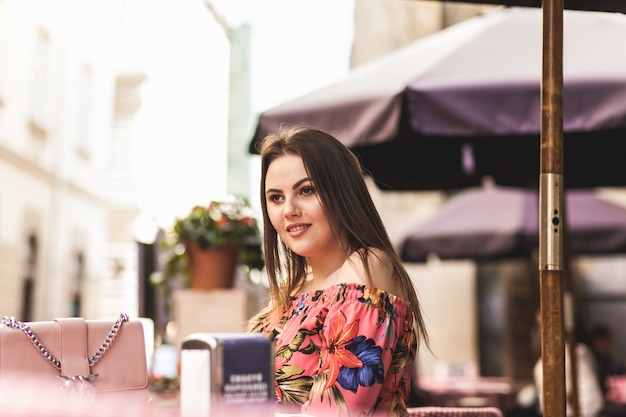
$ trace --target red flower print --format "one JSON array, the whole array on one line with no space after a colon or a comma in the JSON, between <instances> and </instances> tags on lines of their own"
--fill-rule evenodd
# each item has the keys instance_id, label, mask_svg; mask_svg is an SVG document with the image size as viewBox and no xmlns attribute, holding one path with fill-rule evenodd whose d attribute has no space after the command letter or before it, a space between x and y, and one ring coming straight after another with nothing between
<instances>
[{"instance_id":1,"label":"red flower print","mask_svg":"<svg viewBox=\"0 0 626 417\"><path fill-rule=\"evenodd\" d=\"M343 366L349 368L358 368L362 367L362 363L354 353L347 349L348 345L354 340L358 333L358 320L347 325L344 313L340 312L327 320L327 327L325 331L320 332L321 345L320 348L320 371L328 371L328 377L324 389L326 389L334 385L339 375L340 369Z\"/></svg>"}]
</instances>

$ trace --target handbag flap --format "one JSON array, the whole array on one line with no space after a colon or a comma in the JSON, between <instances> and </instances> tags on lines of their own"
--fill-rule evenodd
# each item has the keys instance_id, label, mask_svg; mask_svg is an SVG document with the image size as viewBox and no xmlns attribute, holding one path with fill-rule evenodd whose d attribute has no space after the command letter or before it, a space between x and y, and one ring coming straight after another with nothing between
<instances>
[{"instance_id":1,"label":"handbag flap","mask_svg":"<svg viewBox=\"0 0 626 417\"><path fill-rule=\"evenodd\" d=\"M117 335L107 350L91 368L89 373L99 375L90 383L100 392L123 391L148 388L148 379L146 350L142 323L136 319L122 324ZM23 331L0 325L0 373L11 372L25 372L51 379L57 379L62 374L37 349ZM29 326L49 353L62 362L62 341L60 324L55 321L28 322ZM97 353L109 335L113 322L102 320L85 320L88 357Z\"/></svg>"},{"instance_id":2,"label":"handbag flap","mask_svg":"<svg viewBox=\"0 0 626 417\"><path fill-rule=\"evenodd\" d=\"M91 383L100 391L110 391L145 388L148 386L148 379L146 349L143 327L140 321L135 320L122 324L118 334L107 351L103 355L91 368L91 373L100 375ZM112 323L108 321L87 321L88 339L87 345L90 356L96 353L109 334Z\"/></svg>"},{"instance_id":3,"label":"handbag flap","mask_svg":"<svg viewBox=\"0 0 626 417\"><path fill-rule=\"evenodd\" d=\"M65 318L54 320L59 324L61 332L61 357L59 358L61 362L61 375L70 378L76 376L81 376L86 377L90 374L87 347L87 335L85 319L76 317L74 318Z\"/></svg>"}]
</instances>

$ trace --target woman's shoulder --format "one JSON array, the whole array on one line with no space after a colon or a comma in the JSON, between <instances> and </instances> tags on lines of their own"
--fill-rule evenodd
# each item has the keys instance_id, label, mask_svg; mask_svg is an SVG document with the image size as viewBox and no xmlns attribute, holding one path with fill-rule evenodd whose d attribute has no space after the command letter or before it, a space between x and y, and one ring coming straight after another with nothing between
<instances>
[{"instance_id":1,"label":"woman's shoulder","mask_svg":"<svg viewBox=\"0 0 626 417\"><path fill-rule=\"evenodd\" d=\"M404 291L401 285L401 281L396 275L393 262L390 256L382 250L375 248L371 248L365 252L361 251L355 251L346 261L342 267L337 280L342 283L359 283L370 286L389 293L404 296ZM367 261L367 269L365 263Z\"/></svg>"}]
</instances>

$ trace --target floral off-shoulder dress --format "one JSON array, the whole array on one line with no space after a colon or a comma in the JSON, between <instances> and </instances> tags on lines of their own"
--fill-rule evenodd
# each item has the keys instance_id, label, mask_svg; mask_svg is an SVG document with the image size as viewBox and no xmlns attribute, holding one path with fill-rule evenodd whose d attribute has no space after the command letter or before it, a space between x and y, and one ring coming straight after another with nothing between
<instances>
[{"instance_id":1,"label":"floral off-shoulder dress","mask_svg":"<svg viewBox=\"0 0 626 417\"><path fill-rule=\"evenodd\" d=\"M268 335L275 343L276 402L290 412L300 412L316 416L371 416L376 415L407 416L405 399L409 396L412 365L414 361L417 345L411 308L407 301L374 287L351 283L334 285L323 290L305 293L293 298L290 307L275 324L270 323L268 311L262 312L251 320L249 329Z\"/></svg>"}]
</instances>

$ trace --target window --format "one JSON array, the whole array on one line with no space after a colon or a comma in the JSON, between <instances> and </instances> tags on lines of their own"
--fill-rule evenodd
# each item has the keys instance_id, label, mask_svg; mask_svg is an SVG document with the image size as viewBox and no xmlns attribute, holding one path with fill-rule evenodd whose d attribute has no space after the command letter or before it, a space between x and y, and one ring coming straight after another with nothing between
<instances>
[{"instance_id":1,"label":"window","mask_svg":"<svg viewBox=\"0 0 626 417\"><path fill-rule=\"evenodd\" d=\"M81 316L82 300L82 295L85 278L85 262L83 253L79 252L74 254L72 261L72 265L70 291L70 301L71 305L70 308L71 316L76 317Z\"/></svg>"},{"instance_id":2,"label":"window","mask_svg":"<svg viewBox=\"0 0 626 417\"><path fill-rule=\"evenodd\" d=\"M25 276L23 281L22 296L22 305L21 320L26 321L32 321L33 317L34 301L34 294L36 278L36 269L38 261L38 246L37 235L31 234L26 238L25 257Z\"/></svg>"},{"instance_id":3,"label":"window","mask_svg":"<svg viewBox=\"0 0 626 417\"><path fill-rule=\"evenodd\" d=\"M48 34L42 30L38 30L35 37L33 50L31 74L31 130L38 136L45 136L47 123L46 116L49 85L50 59L50 44Z\"/></svg>"},{"instance_id":4,"label":"window","mask_svg":"<svg viewBox=\"0 0 626 417\"><path fill-rule=\"evenodd\" d=\"M80 70L78 84L78 95L76 112L77 116L76 133L76 146L79 153L85 156L89 156L92 151L92 140L91 129L93 117L92 103L93 99L93 75L91 67L85 63Z\"/></svg>"}]
</instances>

